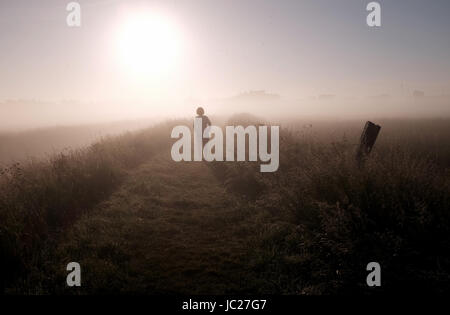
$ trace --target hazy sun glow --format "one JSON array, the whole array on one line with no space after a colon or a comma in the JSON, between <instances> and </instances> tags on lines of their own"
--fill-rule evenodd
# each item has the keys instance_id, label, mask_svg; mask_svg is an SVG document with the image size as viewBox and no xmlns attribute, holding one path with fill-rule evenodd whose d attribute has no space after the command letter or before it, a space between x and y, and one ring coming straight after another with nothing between
<instances>
[{"instance_id":1,"label":"hazy sun glow","mask_svg":"<svg viewBox=\"0 0 450 315\"><path fill-rule=\"evenodd\" d=\"M118 35L117 47L118 55L120 62L125 69L133 74L144 75L157 76L165 74L173 70L176 64L179 53L180 45L180 39L175 27L168 19L161 15L148 12L142 12L129 15L125 20L124 24L120 27Z\"/></svg>"}]
</instances>

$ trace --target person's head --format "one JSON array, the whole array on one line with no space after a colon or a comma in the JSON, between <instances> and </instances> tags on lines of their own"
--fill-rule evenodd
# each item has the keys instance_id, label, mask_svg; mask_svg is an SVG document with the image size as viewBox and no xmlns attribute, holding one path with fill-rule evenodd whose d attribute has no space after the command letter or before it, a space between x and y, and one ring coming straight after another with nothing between
<instances>
[{"instance_id":1,"label":"person's head","mask_svg":"<svg viewBox=\"0 0 450 315\"><path fill-rule=\"evenodd\" d=\"M202 116L204 115L204 109L202 107L198 107L196 111L197 115Z\"/></svg>"}]
</instances>

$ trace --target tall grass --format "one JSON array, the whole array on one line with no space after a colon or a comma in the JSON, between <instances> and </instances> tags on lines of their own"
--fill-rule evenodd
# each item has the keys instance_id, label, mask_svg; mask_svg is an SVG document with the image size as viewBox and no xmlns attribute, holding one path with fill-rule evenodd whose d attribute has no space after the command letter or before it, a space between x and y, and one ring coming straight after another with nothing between
<instances>
[{"instance_id":1,"label":"tall grass","mask_svg":"<svg viewBox=\"0 0 450 315\"><path fill-rule=\"evenodd\" d=\"M117 137L106 138L84 149L74 150L54 155L43 161L31 161L24 165L17 163L1 170L0 181L0 258L0 287L4 288L17 281L28 281L27 277L43 265L53 246L57 241L59 233L76 220L83 212L87 211L99 202L106 199L120 184L129 170L137 166L167 146L171 123L164 123L143 131L125 134Z\"/></svg>"},{"instance_id":2,"label":"tall grass","mask_svg":"<svg viewBox=\"0 0 450 315\"><path fill-rule=\"evenodd\" d=\"M216 162L207 164L229 193L239 197L236 212L240 206L248 226L244 229L253 236L247 248L245 269L249 275L248 287L256 288L254 293L310 294L403 293L413 290L428 293L444 293L450 285L450 171L450 125L447 120L419 121L377 121L383 128L369 158L360 167L355 160L355 149L364 122L294 122L281 126L280 151L280 169L274 173L259 173L259 163ZM184 121L166 123L144 131L104 140L85 149L52 156L46 161L17 164L3 170L0 179L0 223L1 287L27 293L27 288L40 289L34 276L47 274L39 271L54 254L52 250L62 232L82 214L109 197L123 181L129 171L163 150L169 159L171 127L176 124L193 125ZM373 261L380 263L382 270L382 288L370 288L366 286L367 264ZM259 124L260 120L250 116L235 116L227 124Z\"/></svg>"},{"instance_id":3,"label":"tall grass","mask_svg":"<svg viewBox=\"0 0 450 315\"><path fill-rule=\"evenodd\" d=\"M444 293L450 285L450 194L448 126L420 122L421 132L431 137L418 137L404 132L404 124L400 129L390 128L383 130L372 154L360 168L355 160L355 145L362 128L352 130L340 139L336 140L330 131L327 137L322 129L315 133L313 126L294 128L282 128L280 162L278 173L261 175L255 165L249 166L261 192L249 204L254 214L253 222L257 229L252 244L250 269L258 275L260 293L307 294L340 294L388 292L393 293L417 292L434 293ZM251 175L238 169L244 166L237 164L229 164L224 176L233 178L228 183L237 183L229 191L237 190L241 196L251 196L256 185L243 185ZM380 263L382 268L382 288L372 289L366 285L367 264L373 261Z\"/></svg>"}]
</instances>

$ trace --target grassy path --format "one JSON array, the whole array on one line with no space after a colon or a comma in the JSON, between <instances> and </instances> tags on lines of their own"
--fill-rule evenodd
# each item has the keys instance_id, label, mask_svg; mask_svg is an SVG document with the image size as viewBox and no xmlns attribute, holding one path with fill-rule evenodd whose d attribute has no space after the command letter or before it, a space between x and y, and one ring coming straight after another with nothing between
<instances>
[{"instance_id":1,"label":"grassy path","mask_svg":"<svg viewBox=\"0 0 450 315\"><path fill-rule=\"evenodd\" d=\"M156 157L132 173L121 189L89 215L84 216L71 230L58 250L61 261L78 261L82 266L82 283L81 292L174 293L204 294L241 293L252 291L247 268L246 255L248 251L248 241L252 234L244 212L240 210L237 201L226 192L222 184L214 177L209 165L203 162L175 163L168 157L160 155Z\"/></svg>"}]
</instances>

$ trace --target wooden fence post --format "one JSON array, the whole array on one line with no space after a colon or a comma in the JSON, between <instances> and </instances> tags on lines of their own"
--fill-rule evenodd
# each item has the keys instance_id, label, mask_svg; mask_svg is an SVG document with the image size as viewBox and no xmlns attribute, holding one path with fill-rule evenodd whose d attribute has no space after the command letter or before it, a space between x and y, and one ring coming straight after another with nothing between
<instances>
[{"instance_id":1,"label":"wooden fence post","mask_svg":"<svg viewBox=\"0 0 450 315\"><path fill-rule=\"evenodd\" d=\"M367 121L364 128L360 139L360 143L357 152L356 157L357 161L361 164L363 161L365 156L366 156L370 153L380 131L381 127L369 121Z\"/></svg>"}]
</instances>

